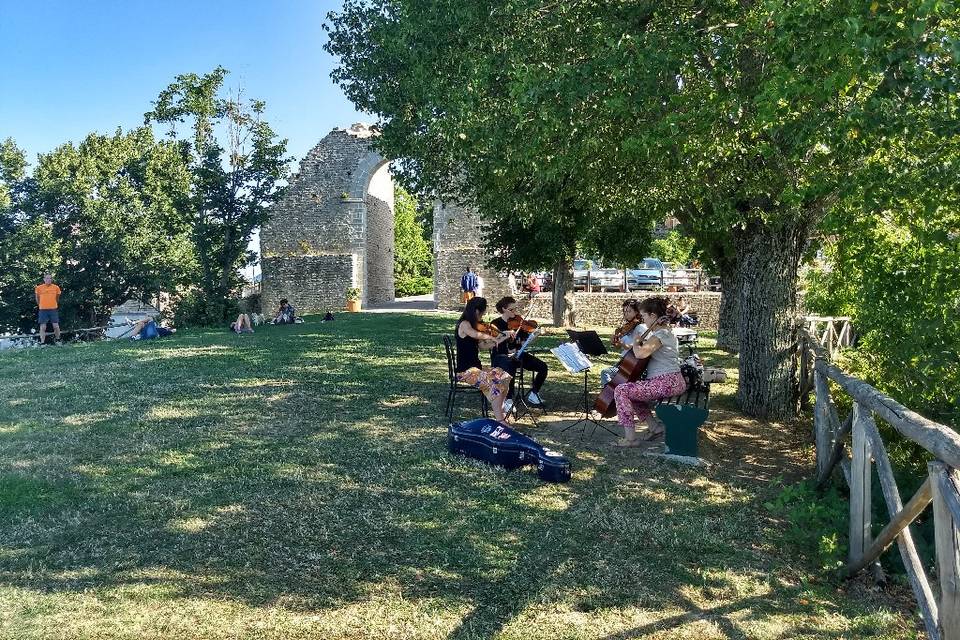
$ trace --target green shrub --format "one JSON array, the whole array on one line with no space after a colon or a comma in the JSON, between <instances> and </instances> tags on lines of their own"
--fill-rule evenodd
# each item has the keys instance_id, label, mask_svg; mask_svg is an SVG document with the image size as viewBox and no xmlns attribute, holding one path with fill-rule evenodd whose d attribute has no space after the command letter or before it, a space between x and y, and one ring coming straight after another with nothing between
<instances>
[{"instance_id":1,"label":"green shrub","mask_svg":"<svg viewBox=\"0 0 960 640\"><path fill-rule=\"evenodd\" d=\"M411 277L397 278L395 281L395 291L397 297L420 295L428 294L433 292L433 281L432 277L424 276L409 276Z\"/></svg>"},{"instance_id":2,"label":"green shrub","mask_svg":"<svg viewBox=\"0 0 960 640\"><path fill-rule=\"evenodd\" d=\"M834 571L842 566L847 554L848 503L832 485L824 494L817 493L813 480L806 480L790 485L785 485L775 499L764 505L772 514L784 520L785 526L781 529L784 542L794 547L815 566L823 571Z\"/></svg>"},{"instance_id":3,"label":"green shrub","mask_svg":"<svg viewBox=\"0 0 960 640\"><path fill-rule=\"evenodd\" d=\"M262 313L262 297L260 293L253 293L241 299L239 305L240 310L244 313L252 314L253 313Z\"/></svg>"},{"instance_id":4,"label":"green shrub","mask_svg":"<svg viewBox=\"0 0 960 640\"><path fill-rule=\"evenodd\" d=\"M174 312L174 326L184 328L194 326L224 326L231 320L235 319L240 312L240 308L236 300L208 300L197 290L184 295L176 306Z\"/></svg>"}]
</instances>

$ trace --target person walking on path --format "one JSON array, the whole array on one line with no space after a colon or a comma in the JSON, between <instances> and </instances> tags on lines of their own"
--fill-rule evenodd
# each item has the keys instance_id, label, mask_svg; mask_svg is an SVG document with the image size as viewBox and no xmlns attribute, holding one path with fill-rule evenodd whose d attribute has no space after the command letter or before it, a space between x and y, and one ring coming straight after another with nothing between
<instances>
[{"instance_id":1,"label":"person walking on path","mask_svg":"<svg viewBox=\"0 0 960 640\"><path fill-rule=\"evenodd\" d=\"M470 300L477 296L478 281L476 273L473 270L472 266L468 266L466 271L463 275L461 279L462 302L465 304Z\"/></svg>"},{"instance_id":2,"label":"person walking on path","mask_svg":"<svg viewBox=\"0 0 960 640\"><path fill-rule=\"evenodd\" d=\"M49 321L53 326L55 342L60 343L60 331L58 311L58 299L62 292L58 285L53 283L51 273L44 273L44 283L35 287L35 297L39 309L38 322L40 326L40 345L45 343L46 325Z\"/></svg>"}]
</instances>

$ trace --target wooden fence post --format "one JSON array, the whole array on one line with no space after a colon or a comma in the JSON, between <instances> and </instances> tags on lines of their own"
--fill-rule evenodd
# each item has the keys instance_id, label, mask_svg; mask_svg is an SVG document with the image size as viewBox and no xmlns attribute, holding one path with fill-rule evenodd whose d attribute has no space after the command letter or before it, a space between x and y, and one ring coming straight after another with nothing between
<instances>
[{"instance_id":1,"label":"wooden fence post","mask_svg":"<svg viewBox=\"0 0 960 640\"><path fill-rule=\"evenodd\" d=\"M799 383L800 403L801 407L805 409L809 407L809 391L810 391L808 374L809 360L809 348L806 335L801 331L799 345L800 349L799 360Z\"/></svg>"},{"instance_id":2,"label":"wooden fence post","mask_svg":"<svg viewBox=\"0 0 960 640\"><path fill-rule=\"evenodd\" d=\"M960 575L960 564L958 564L958 529L957 522L949 507L948 492L953 492L956 496L957 489L944 464L940 462L929 462L928 467L929 479L932 486L936 556L940 586L939 621L942 640L956 640L960 639Z\"/></svg>"},{"instance_id":3,"label":"wooden fence post","mask_svg":"<svg viewBox=\"0 0 960 640\"><path fill-rule=\"evenodd\" d=\"M825 471L832 448L831 443L829 403L829 388L825 378L815 367L814 374L815 400L814 415L814 429L816 453L817 476L821 476Z\"/></svg>"},{"instance_id":4,"label":"wooden fence post","mask_svg":"<svg viewBox=\"0 0 960 640\"><path fill-rule=\"evenodd\" d=\"M849 561L853 563L859 559L870 545L872 537L871 522L871 512L872 504L871 497L872 475L871 448L866 421L870 416L869 410L866 410L856 401L853 408L851 478L850 493L850 524Z\"/></svg>"}]
</instances>

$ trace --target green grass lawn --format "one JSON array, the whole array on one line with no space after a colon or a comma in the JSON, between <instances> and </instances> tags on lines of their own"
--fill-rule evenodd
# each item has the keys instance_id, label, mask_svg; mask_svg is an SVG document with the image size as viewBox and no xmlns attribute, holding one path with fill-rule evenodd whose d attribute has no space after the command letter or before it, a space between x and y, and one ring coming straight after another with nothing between
<instances>
[{"instance_id":1,"label":"green grass lawn","mask_svg":"<svg viewBox=\"0 0 960 640\"><path fill-rule=\"evenodd\" d=\"M604 440L543 428L529 432L573 460L574 476L568 485L543 484L532 471L505 472L446 455L446 367L440 338L455 324L452 316L433 314L340 314L335 322L264 328L251 337L198 329L150 343L116 342L0 353L0 637L9 638L899 638L915 637L916 618L889 607L869 590L831 580L784 540L784 525L762 507L780 491L775 478L807 474L810 456L796 425L768 425L745 419L733 410L734 381L715 386L710 422L703 439L710 469L690 468L607 446ZM579 380L553 366L543 395L553 403L575 404ZM703 353L710 364L736 365L707 341ZM465 419L477 405L473 400L460 406Z\"/></svg>"}]
</instances>

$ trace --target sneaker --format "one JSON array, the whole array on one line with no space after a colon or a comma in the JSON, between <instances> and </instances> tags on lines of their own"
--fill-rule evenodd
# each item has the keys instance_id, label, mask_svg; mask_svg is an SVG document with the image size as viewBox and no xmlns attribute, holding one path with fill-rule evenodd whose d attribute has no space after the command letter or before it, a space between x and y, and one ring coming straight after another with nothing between
<instances>
[{"instance_id":1,"label":"sneaker","mask_svg":"<svg viewBox=\"0 0 960 640\"><path fill-rule=\"evenodd\" d=\"M543 401L541 397L535 392L531 391L527 397L527 401L532 405L542 405Z\"/></svg>"},{"instance_id":2,"label":"sneaker","mask_svg":"<svg viewBox=\"0 0 960 640\"><path fill-rule=\"evenodd\" d=\"M505 399L503 406L503 412L505 416L510 414L513 408L514 402L512 399Z\"/></svg>"}]
</instances>

